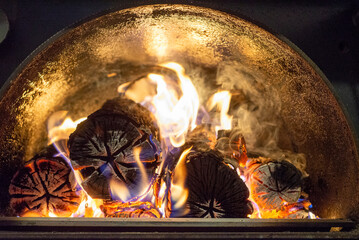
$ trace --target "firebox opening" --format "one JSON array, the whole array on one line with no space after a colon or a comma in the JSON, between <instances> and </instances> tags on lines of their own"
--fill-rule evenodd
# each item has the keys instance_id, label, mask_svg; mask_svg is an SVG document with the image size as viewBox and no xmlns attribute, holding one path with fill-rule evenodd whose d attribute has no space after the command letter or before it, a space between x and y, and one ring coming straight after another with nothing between
<instances>
[{"instance_id":1,"label":"firebox opening","mask_svg":"<svg viewBox=\"0 0 359 240\"><path fill-rule=\"evenodd\" d=\"M244 20L214 10L182 5L155 5L123 10L96 18L68 31L45 48L16 77L0 102L1 121L6 128L1 128L2 178L11 192L4 201L2 211L6 215L9 202L17 209L37 209L40 215L138 217L170 217L172 213L193 217L219 216L234 217L282 217L283 211L290 214L299 212L312 217L337 218L348 217L356 210L358 186L358 156L352 135L341 109L321 76L298 53L268 32ZM59 154L39 157L49 142L54 143ZM63 202L78 206L82 212L74 211ZM300 184L305 177L307 185Z\"/></svg>"}]
</instances>

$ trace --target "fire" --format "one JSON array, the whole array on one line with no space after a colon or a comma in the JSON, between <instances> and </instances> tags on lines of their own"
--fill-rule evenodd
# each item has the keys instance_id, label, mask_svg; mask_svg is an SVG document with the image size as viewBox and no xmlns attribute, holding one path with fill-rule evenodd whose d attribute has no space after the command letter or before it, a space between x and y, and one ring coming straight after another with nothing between
<instances>
[{"instance_id":1,"label":"fire","mask_svg":"<svg viewBox=\"0 0 359 240\"><path fill-rule=\"evenodd\" d=\"M185 206L189 193L185 186L186 174L186 157L191 151L192 147L182 151L177 164L174 164L174 158L186 141L187 134L196 128L199 112L203 112L209 116L208 112L215 110L217 114L210 119L211 127L217 134L219 130L231 130L233 117L228 114L231 101L231 93L227 91L220 91L210 97L205 107L201 106L196 88L182 66L177 63L169 62L157 66L173 74L168 75L156 72L150 73L144 78L122 84L118 88L119 93L147 107L154 115L156 124L160 131L163 162L158 168L154 177L149 180L144 164L140 158L142 148L133 148L133 155L136 163L141 172L140 189L141 195L131 198L131 191L123 182L111 181L109 183L112 201L91 198L82 188L81 202L77 210L70 217L169 217L172 210L185 211ZM66 111L60 111L53 114L48 121L48 132L49 144L53 144L61 156L71 164L67 147L67 140L70 135L85 118L73 121ZM262 210L251 195L250 199L254 210L250 218L276 218L301 217L307 214L310 218L317 217L309 211L310 203L306 200L294 204L282 203L280 209ZM247 158L247 150L243 139L235 145L232 159L241 154L236 166L228 163L227 166L237 172L241 179L247 184L248 176L246 176L245 162ZM79 171L73 170L77 182L80 186L83 180ZM58 217L53 211L49 211L48 217ZM107 77L115 77L116 73L110 73ZM30 216L37 213L28 212ZM163 51L157 47L156 51ZM170 164L175 165L172 169Z\"/></svg>"},{"instance_id":2,"label":"fire","mask_svg":"<svg viewBox=\"0 0 359 240\"><path fill-rule=\"evenodd\" d=\"M231 94L227 91L222 91L214 94L209 100L207 105L209 110L213 109L217 104L217 108L220 112L220 125L215 127L216 132L217 134L219 130L228 130L232 129L232 120L233 116L229 116L228 113L229 108L231 99Z\"/></svg>"},{"instance_id":3,"label":"fire","mask_svg":"<svg viewBox=\"0 0 359 240\"><path fill-rule=\"evenodd\" d=\"M188 195L188 191L185 187L186 172L185 163L186 156L190 153L192 147L183 151L183 152L180 157L176 167L175 169L173 182L171 186L172 198L173 199L175 203L174 208L176 209L180 209L186 202Z\"/></svg>"},{"instance_id":4,"label":"fire","mask_svg":"<svg viewBox=\"0 0 359 240\"><path fill-rule=\"evenodd\" d=\"M49 118L47 124L49 144L53 144L58 151L60 155L61 155L69 162L70 162L67 156L67 145L66 147L67 140L72 132L76 129L77 125L86 120L86 117L80 118L74 121L68 115L68 111L59 111L52 114Z\"/></svg>"},{"instance_id":5,"label":"fire","mask_svg":"<svg viewBox=\"0 0 359 240\"><path fill-rule=\"evenodd\" d=\"M171 70L175 72L178 79L169 79L162 75L152 73L148 75L145 81L148 84L154 84L156 87L156 95L148 96L143 100L142 104L150 109L155 116L162 138L169 139L171 146L176 147L182 146L185 142L185 137L188 131L192 130L196 127L196 123L199 106L199 97L197 91L189 77L185 73L184 67L174 62L169 62L158 66ZM128 83L126 83L118 88L119 92L136 101L139 96L127 95ZM140 90L144 85L140 85L134 91Z\"/></svg>"},{"instance_id":6,"label":"fire","mask_svg":"<svg viewBox=\"0 0 359 240\"><path fill-rule=\"evenodd\" d=\"M311 203L307 200L302 200L296 203L290 204L283 202L281 208L277 209L273 209L269 210L265 209L260 209L260 207L253 201L251 202L255 204L255 208L253 214L249 217L252 218L262 218L266 219L275 218L300 219L304 218L315 219L319 218L314 214L310 211L311 205Z\"/></svg>"},{"instance_id":7,"label":"fire","mask_svg":"<svg viewBox=\"0 0 359 240\"><path fill-rule=\"evenodd\" d=\"M86 193L79 207L76 212L71 215L71 217L104 217L104 215L100 207L102 204L103 203L102 200L94 199L93 199L89 196Z\"/></svg>"}]
</instances>

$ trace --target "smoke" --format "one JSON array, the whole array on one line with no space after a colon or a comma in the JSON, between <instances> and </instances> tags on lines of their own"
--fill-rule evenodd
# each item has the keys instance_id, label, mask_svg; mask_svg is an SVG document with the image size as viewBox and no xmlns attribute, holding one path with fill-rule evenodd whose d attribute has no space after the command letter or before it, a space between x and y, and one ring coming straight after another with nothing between
<instances>
[{"instance_id":1,"label":"smoke","mask_svg":"<svg viewBox=\"0 0 359 240\"><path fill-rule=\"evenodd\" d=\"M244 136L249 154L266 157L277 160L286 160L292 163L306 175L305 170L306 160L304 154L293 153L287 150L283 150L278 147L279 131L282 126L282 120L280 116L281 108L281 100L278 91L268 83L266 77L236 61L227 61L220 64L217 71L216 82L221 90L230 90L232 94L231 107L230 105L229 115L233 115L233 120L232 127Z\"/></svg>"}]
</instances>

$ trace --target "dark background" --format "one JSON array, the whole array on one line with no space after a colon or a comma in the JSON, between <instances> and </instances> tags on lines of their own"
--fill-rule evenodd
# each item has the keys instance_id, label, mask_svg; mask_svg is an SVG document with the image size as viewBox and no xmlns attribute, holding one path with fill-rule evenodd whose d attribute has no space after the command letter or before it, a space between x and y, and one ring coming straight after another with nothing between
<instances>
[{"instance_id":1,"label":"dark background","mask_svg":"<svg viewBox=\"0 0 359 240\"><path fill-rule=\"evenodd\" d=\"M206 6L243 16L268 29L287 38L296 45L315 62L324 73L332 84L336 94L348 112L353 125L359 134L359 1L302 1L298 2L288 1L209 1L204 2L198 1L89 1L82 0L72 1L67 0L57 1L42 1L36 0L28 1L14 0L6 1L0 0L0 7L6 14L10 23L10 30L6 38L0 45L0 86L2 86L9 76L24 59L43 42L60 30L87 17L112 8L116 9L143 4L158 3L183 3Z\"/></svg>"}]
</instances>

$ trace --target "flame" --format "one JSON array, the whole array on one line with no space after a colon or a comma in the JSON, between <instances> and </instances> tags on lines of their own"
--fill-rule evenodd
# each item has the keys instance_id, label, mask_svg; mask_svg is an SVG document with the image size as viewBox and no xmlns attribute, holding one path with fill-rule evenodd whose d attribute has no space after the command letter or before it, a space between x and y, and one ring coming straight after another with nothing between
<instances>
[{"instance_id":1,"label":"flame","mask_svg":"<svg viewBox=\"0 0 359 240\"><path fill-rule=\"evenodd\" d=\"M110 188L111 195L113 199L120 200L123 202L125 202L129 200L131 195L128 189L124 183L119 181L110 180L109 184Z\"/></svg>"},{"instance_id":2,"label":"flame","mask_svg":"<svg viewBox=\"0 0 359 240\"><path fill-rule=\"evenodd\" d=\"M180 149L185 142L187 133L196 128L196 121L202 118L197 116L203 114L209 117L206 111L210 111L216 107L219 119L213 117L210 122L215 128L216 134L220 130L232 130L232 116L228 115L232 94L228 91L220 91L211 96L207 103L207 110L200 105L198 93L191 80L186 74L182 66L173 62L158 65L165 71L149 73L147 76L132 82L124 83L118 87L118 92L148 108L153 114L160 132L163 150L162 155L163 159ZM141 148L133 148L133 155L141 174L140 185L141 195L131 198L130 189L122 182L113 180L109 182L111 195L116 201L110 203L99 199L92 199L83 188L82 201L71 217L169 217L173 208L177 211L187 211L185 206L189 193L185 186L186 174L185 162L187 156L191 151L192 147L183 151L174 169L169 168L170 164L163 161L156 171L155 176L149 180L144 164L141 160ZM54 112L48 120L48 130L49 144L53 144L58 151L59 155L71 163L67 147L67 140L72 132L76 129L77 125L87 118L83 118L73 121L66 111ZM255 197L251 194L249 198L254 208L253 213L248 217L255 218L319 218L309 211L311 204L306 199L290 204L283 201L280 208L271 210L261 209L259 204L254 201ZM235 171L251 190L246 173L247 150L244 141L237 141L234 150L241 153L238 168L231 164L227 166ZM153 46L153 50L159 56L165 55L167 40L153 34L152 39L159 44ZM80 173L74 170L76 180L80 186L83 180ZM37 216L42 213L28 211L25 216ZM49 209L47 216L52 217L57 217L53 209ZM114 77L117 73L109 73L107 77ZM161 74L164 72L171 72L172 74ZM239 154L234 153L233 159ZM199 110L203 112L198 114Z\"/></svg>"},{"instance_id":3,"label":"flame","mask_svg":"<svg viewBox=\"0 0 359 240\"><path fill-rule=\"evenodd\" d=\"M86 117L80 118L74 121L68 115L68 111L59 111L52 114L49 118L47 122L48 136L48 140L49 138L48 144L53 144L58 151L60 156L62 156L66 161L70 162L68 155L67 145L67 141L72 132L74 132L78 124L79 124L87 119Z\"/></svg>"},{"instance_id":4,"label":"flame","mask_svg":"<svg viewBox=\"0 0 359 240\"><path fill-rule=\"evenodd\" d=\"M174 84L172 79L170 79L166 76L153 73L148 74L147 79L143 84L135 84L131 85L136 90L127 92L128 88L130 87L129 83L125 83L118 88L118 91L135 101L141 97L136 95L134 97L133 92L141 91L145 84L154 84L156 87L156 95L150 95L145 98L142 104L150 109L153 113L156 119L156 122L159 127L162 138L169 139L171 146L176 147L182 146L185 142L185 136L189 130L193 130L196 126L197 115L199 107L199 97L195 87L189 77L185 73L184 67L174 62L170 62L158 65L161 67L169 69L175 72L178 79Z\"/></svg>"},{"instance_id":5,"label":"flame","mask_svg":"<svg viewBox=\"0 0 359 240\"><path fill-rule=\"evenodd\" d=\"M228 130L232 128L232 120L233 116L229 116L228 113L229 108L231 99L231 94L227 91L222 91L215 93L208 101L207 105L209 110L213 109L217 104L217 108L220 112L220 125L215 127L216 132L217 134L219 130Z\"/></svg>"},{"instance_id":6,"label":"flame","mask_svg":"<svg viewBox=\"0 0 359 240\"><path fill-rule=\"evenodd\" d=\"M133 151L134 153L134 157L137 164L140 170L141 176L141 186L143 190L144 192L148 186L148 176L143 163L140 158L140 154L142 150L140 147L136 147Z\"/></svg>"},{"instance_id":7,"label":"flame","mask_svg":"<svg viewBox=\"0 0 359 240\"><path fill-rule=\"evenodd\" d=\"M49 211L48 216L49 217L59 217L51 211Z\"/></svg>"},{"instance_id":8,"label":"flame","mask_svg":"<svg viewBox=\"0 0 359 240\"><path fill-rule=\"evenodd\" d=\"M48 125L47 123L48 131L49 144L56 142L61 140L68 139L70 135L76 128L78 124L86 120L87 119L86 117L78 119L74 121L69 117L68 116L68 112L66 111L60 111L53 113L48 120Z\"/></svg>"},{"instance_id":9,"label":"flame","mask_svg":"<svg viewBox=\"0 0 359 240\"><path fill-rule=\"evenodd\" d=\"M104 215L100 208L101 204L102 206L103 201L98 199L93 199L88 195L86 194L83 199L79 206L79 207L76 212L71 215L71 217L103 217Z\"/></svg>"},{"instance_id":10,"label":"flame","mask_svg":"<svg viewBox=\"0 0 359 240\"><path fill-rule=\"evenodd\" d=\"M188 197L188 189L185 188L185 181L187 173L186 174L185 160L187 156L190 152L192 148L193 147L190 147L182 152L174 172L174 176L173 181L171 186L172 198L175 203L174 205L174 209L180 209L185 204Z\"/></svg>"}]
</instances>

